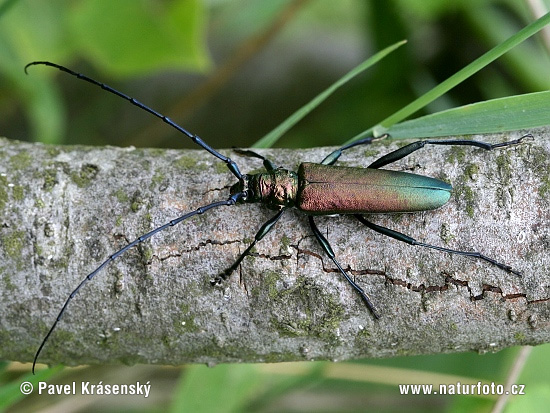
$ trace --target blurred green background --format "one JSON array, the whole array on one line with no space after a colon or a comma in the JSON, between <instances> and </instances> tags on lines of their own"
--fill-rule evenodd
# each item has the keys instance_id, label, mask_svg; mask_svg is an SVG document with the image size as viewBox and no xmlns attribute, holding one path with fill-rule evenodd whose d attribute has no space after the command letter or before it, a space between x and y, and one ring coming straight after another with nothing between
<instances>
[{"instance_id":1,"label":"blurred green background","mask_svg":"<svg viewBox=\"0 0 550 413\"><path fill-rule=\"evenodd\" d=\"M194 146L189 141L155 118L100 89L47 67L32 67L26 77L22 67L33 60L49 60L90 75L138 99L170 117L215 147L249 146L365 58L398 40L407 39L409 43L337 92L277 142L282 148L338 145L387 117L532 21L550 5L544 0L269 0L199 0L169 1L140 0L52 1L0 0L0 137L58 144L137 146L182 148ZM114 383L151 380L152 398L32 396L22 400L18 384L27 377L30 365L0 364L0 408L20 412L52 407L59 411L201 411L324 411L480 411L491 411L496 397L449 396L399 396L398 382L454 382L465 379L504 383L518 353L518 348L482 355L472 353L358 361L340 364L349 367L350 379L329 376L329 363L290 364L275 373L268 366L254 365L161 367L149 366L67 369L47 379L51 382L97 380ZM550 89L550 37L542 31L433 103L422 114L493 98ZM549 345L534 348L517 383L526 383L526 396L511 398L505 411L544 411L550 403L550 352ZM352 376L359 366L361 379Z\"/></svg>"}]
</instances>

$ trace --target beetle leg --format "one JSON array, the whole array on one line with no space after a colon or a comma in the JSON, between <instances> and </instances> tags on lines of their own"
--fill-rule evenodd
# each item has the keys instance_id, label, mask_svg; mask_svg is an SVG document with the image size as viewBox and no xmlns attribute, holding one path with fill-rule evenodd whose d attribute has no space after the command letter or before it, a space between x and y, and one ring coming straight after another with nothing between
<instances>
[{"instance_id":1,"label":"beetle leg","mask_svg":"<svg viewBox=\"0 0 550 413\"><path fill-rule=\"evenodd\" d=\"M282 215L286 208L283 208L274 216L262 225L258 232L257 232L253 241L231 266L225 270L211 281L211 285L219 285L224 280L228 278L235 270L240 264L246 256L250 253L251 249L255 246L256 242L262 239L275 225Z\"/></svg>"},{"instance_id":2,"label":"beetle leg","mask_svg":"<svg viewBox=\"0 0 550 413\"><path fill-rule=\"evenodd\" d=\"M321 246L325 252L334 263L342 274L354 289L358 292L370 311L376 319L379 319L379 316L376 310L369 297L362 288L358 286L344 270L339 262L336 260L335 255L329 243L325 237L321 233L317 227L314 221L313 216L308 216L310 226L316 238Z\"/></svg>"},{"instance_id":3,"label":"beetle leg","mask_svg":"<svg viewBox=\"0 0 550 413\"><path fill-rule=\"evenodd\" d=\"M427 144L438 145L454 145L475 146L487 150L491 150L496 148L519 144L526 138L533 138L532 134L526 134L518 139L506 142L494 144L471 140L426 140L414 142L387 154L372 163L368 168L379 168L401 159L422 148Z\"/></svg>"},{"instance_id":4,"label":"beetle leg","mask_svg":"<svg viewBox=\"0 0 550 413\"><path fill-rule=\"evenodd\" d=\"M265 157L253 151L249 150L243 150L235 148L234 147L233 151L240 155L245 156L258 158L263 160L263 164L266 170L270 171L274 170L278 168L272 161Z\"/></svg>"},{"instance_id":5,"label":"beetle leg","mask_svg":"<svg viewBox=\"0 0 550 413\"><path fill-rule=\"evenodd\" d=\"M414 246L420 246L459 255L468 256L480 259L498 267L505 271L507 271L520 277L523 275L511 267L505 264L499 262L478 252L472 251L473 252L455 250L418 242L413 238L401 233L382 226L377 225L367 220L361 215L355 213L355 217L362 223L374 231Z\"/></svg>"},{"instance_id":6,"label":"beetle leg","mask_svg":"<svg viewBox=\"0 0 550 413\"><path fill-rule=\"evenodd\" d=\"M334 151L324 158L321 164L326 165L333 165L339 158L342 154L343 151L359 145L370 144L375 141L387 138L390 134L384 134L379 137L369 137L358 140L344 146Z\"/></svg>"}]
</instances>

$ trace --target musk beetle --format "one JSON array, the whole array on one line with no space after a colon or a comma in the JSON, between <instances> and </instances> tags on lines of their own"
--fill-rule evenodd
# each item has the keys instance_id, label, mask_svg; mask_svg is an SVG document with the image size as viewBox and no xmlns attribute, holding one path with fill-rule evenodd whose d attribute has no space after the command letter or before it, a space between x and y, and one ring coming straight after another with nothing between
<instances>
[{"instance_id":1,"label":"musk beetle","mask_svg":"<svg viewBox=\"0 0 550 413\"><path fill-rule=\"evenodd\" d=\"M207 144L198 136L191 133L168 118L136 100L100 82L62 66L46 61L36 61L28 64L25 68L26 73L29 66L38 65L50 66L93 84L128 101L132 104L157 117L189 138L195 143L215 157L224 162L229 170L239 180L230 188L230 196L226 199L209 204L187 213L139 237L108 257L102 264L84 278L66 300L57 317L38 349L33 362L33 373L39 355L70 302L83 286L108 264L129 249L167 228L214 208L242 203L261 203L270 209L277 211L273 217L263 224L250 244L231 266L211 281L213 285L218 284L230 276L252 249L275 225L288 208L294 207L308 215L309 224L314 235L321 247L350 285L359 295L375 319L380 317L368 294L351 278L336 258L330 244L316 226L314 217L318 215L351 214L362 224L377 232L408 244L480 259L517 276L522 275L509 266L475 251L459 251L419 242L404 234L368 221L362 214L425 211L440 207L449 200L452 188L448 183L429 177L409 173L384 170L380 168L399 160L428 145L453 145L472 146L488 150L518 144L531 135L525 135L515 140L494 144L470 140L422 140L407 145L385 155L372 163L366 168L358 168L333 166L345 150L361 145L367 145L388 135L364 138L346 145L332 152L319 164L305 162L300 164L297 172L278 167L270 160L250 150L235 150L241 155L262 159L266 172L251 175L241 173L236 163L228 157L221 154Z\"/></svg>"}]
</instances>

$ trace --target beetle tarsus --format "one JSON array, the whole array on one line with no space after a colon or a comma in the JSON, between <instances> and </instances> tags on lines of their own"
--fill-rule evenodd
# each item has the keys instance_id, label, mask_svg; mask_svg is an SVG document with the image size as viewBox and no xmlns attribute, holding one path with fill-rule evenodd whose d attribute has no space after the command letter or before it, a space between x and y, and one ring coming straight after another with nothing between
<instances>
[{"instance_id":1,"label":"beetle tarsus","mask_svg":"<svg viewBox=\"0 0 550 413\"><path fill-rule=\"evenodd\" d=\"M222 284L225 279L226 281L226 276L225 272L221 274L220 274L212 279L210 281L211 286L218 286Z\"/></svg>"},{"instance_id":2,"label":"beetle tarsus","mask_svg":"<svg viewBox=\"0 0 550 413\"><path fill-rule=\"evenodd\" d=\"M460 251L415 241L417 240L400 232L375 224L367 220L361 214L355 214L355 217L366 226L374 231L386 236L390 237L413 246L419 246L444 252L477 258L487 262L501 269L521 277L523 275L511 267L485 255L475 251Z\"/></svg>"},{"instance_id":3,"label":"beetle tarsus","mask_svg":"<svg viewBox=\"0 0 550 413\"><path fill-rule=\"evenodd\" d=\"M534 140L534 136L532 134L528 133L519 138L514 140L496 144L492 145L491 149L509 146L522 144L524 140L530 140L530 141Z\"/></svg>"},{"instance_id":4,"label":"beetle tarsus","mask_svg":"<svg viewBox=\"0 0 550 413\"><path fill-rule=\"evenodd\" d=\"M358 292L365 303L367 307L376 320L380 318L377 312L375 307L368 296L361 287L357 285L342 267L340 263L336 260L335 255L328 241L322 234L319 230L314 221L313 216L308 216L309 223L313 233L319 243L327 255L333 262L337 267L340 272L345 278L352 287Z\"/></svg>"},{"instance_id":5,"label":"beetle tarsus","mask_svg":"<svg viewBox=\"0 0 550 413\"><path fill-rule=\"evenodd\" d=\"M475 251L460 251L432 245L419 242L415 240L412 245L420 246L454 254L472 257L473 258L477 258L487 262L505 271L513 274L519 277L523 277L521 273L513 269L511 266L507 265L485 255Z\"/></svg>"},{"instance_id":6,"label":"beetle tarsus","mask_svg":"<svg viewBox=\"0 0 550 413\"><path fill-rule=\"evenodd\" d=\"M397 161L405 157L422 148L427 145L472 146L487 150L520 144L527 138L533 138L532 134L527 134L517 139L500 143L492 144L484 142L472 140L435 140L427 139L413 142L385 155L375 161L367 167L377 169Z\"/></svg>"}]
</instances>

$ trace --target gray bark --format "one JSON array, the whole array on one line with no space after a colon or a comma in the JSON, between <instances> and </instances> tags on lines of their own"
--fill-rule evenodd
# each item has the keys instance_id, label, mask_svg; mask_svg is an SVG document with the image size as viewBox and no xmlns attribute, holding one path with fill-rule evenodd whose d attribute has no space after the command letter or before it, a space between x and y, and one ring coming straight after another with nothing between
<instances>
[{"instance_id":1,"label":"gray bark","mask_svg":"<svg viewBox=\"0 0 550 413\"><path fill-rule=\"evenodd\" d=\"M409 214L371 216L372 221L415 237L418 241L466 251L475 250L506 263L524 274L521 278L480 260L411 246L370 231L350 216L315 218L319 227L331 243L339 260L371 298L382 317L376 321L311 236L306 217L295 209L288 212L222 287L211 287L210 280L230 265L252 240L259 226L275 213L257 204L220 207L162 232L108 264L75 296L39 358L39 362L75 364L94 363L121 363L248 362L354 358L470 351L495 351L512 345L532 345L550 342L550 131L538 130L532 143L491 151L467 147L427 147L398 162L390 168L441 178L453 184L454 192L449 203L434 211ZM86 275L128 242L177 216L214 201L226 199L235 180L224 165L202 150L176 150L47 146L0 139L0 359L30 361L69 294ZM303 150L259 150L280 165L295 169L302 160L318 162L330 151L329 147ZM340 165L364 166L403 143L384 142L350 150L342 156ZM223 152L236 160L243 172L259 171L262 161ZM517 134L476 138L496 142L521 136Z\"/></svg>"}]
</instances>

